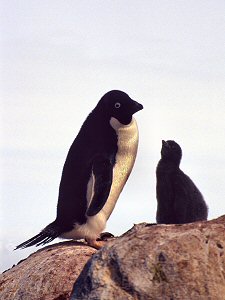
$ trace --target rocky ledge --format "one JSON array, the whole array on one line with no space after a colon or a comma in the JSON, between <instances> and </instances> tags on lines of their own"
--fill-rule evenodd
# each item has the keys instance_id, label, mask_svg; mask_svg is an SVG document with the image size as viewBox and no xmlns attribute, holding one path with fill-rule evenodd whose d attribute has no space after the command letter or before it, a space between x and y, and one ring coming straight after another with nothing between
<instances>
[{"instance_id":1,"label":"rocky ledge","mask_svg":"<svg viewBox=\"0 0 225 300\"><path fill-rule=\"evenodd\" d=\"M27 299L57 300L72 299L109 300L113 299L122 300L136 299L145 300L205 300L209 299L224 300L225 296L225 215L215 220L181 225L153 225L145 223L136 225L120 237L108 241L105 247L98 251L83 244L74 242L66 242L50 246L38 251L16 266L1 275L0 286L0 299L8 300Z\"/></svg>"}]
</instances>

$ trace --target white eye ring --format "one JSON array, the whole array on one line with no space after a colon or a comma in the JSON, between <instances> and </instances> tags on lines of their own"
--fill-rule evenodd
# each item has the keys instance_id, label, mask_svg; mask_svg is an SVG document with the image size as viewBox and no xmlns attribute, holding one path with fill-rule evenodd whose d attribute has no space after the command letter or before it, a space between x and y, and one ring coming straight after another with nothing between
<instances>
[{"instance_id":1,"label":"white eye ring","mask_svg":"<svg viewBox=\"0 0 225 300\"><path fill-rule=\"evenodd\" d=\"M118 102L116 102L114 106L116 107L114 108L118 108L117 109L121 107L121 104Z\"/></svg>"}]
</instances>

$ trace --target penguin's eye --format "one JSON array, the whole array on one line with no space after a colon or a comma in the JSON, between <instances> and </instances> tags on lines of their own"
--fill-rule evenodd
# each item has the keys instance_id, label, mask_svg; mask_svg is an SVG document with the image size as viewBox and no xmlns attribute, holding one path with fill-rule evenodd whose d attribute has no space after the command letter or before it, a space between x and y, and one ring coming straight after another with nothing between
<instances>
[{"instance_id":1,"label":"penguin's eye","mask_svg":"<svg viewBox=\"0 0 225 300\"><path fill-rule=\"evenodd\" d=\"M120 108L121 106L122 105L118 102L116 102L115 105L114 105L116 109Z\"/></svg>"}]
</instances>

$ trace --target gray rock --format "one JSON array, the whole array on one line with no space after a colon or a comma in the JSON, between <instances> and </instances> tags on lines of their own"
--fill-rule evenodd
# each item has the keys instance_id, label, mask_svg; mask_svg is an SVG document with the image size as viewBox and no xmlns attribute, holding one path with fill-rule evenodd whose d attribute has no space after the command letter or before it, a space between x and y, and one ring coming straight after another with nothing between
<instances>
[{"instance_id":1,"label":"gray rock","mask_svg":"<svg viewBox=\"0 0 225 300\"><path fill-rule=\"evenodd\" d=\"M225 215L215 220L204 222L199 222L182 225L164 225L150 226L144 223L136 225L128 232L114 241L110 241L88 261L74 285L71 300L109 300L113 299L120 300L149 300L205 300L209 299L214 300L225 300L225 258L224 254L225 242Z\"/></svg>"}]
</instances>

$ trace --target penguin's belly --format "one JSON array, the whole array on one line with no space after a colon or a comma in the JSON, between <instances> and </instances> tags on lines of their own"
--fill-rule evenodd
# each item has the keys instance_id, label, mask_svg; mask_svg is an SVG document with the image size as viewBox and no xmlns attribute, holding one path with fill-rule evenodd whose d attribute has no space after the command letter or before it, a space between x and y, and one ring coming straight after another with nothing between
<instances>
[{"instance_id":1,"label":"penguin's belly","mask_svg":"<svg viewBox=\"0 0 225 300\"><path fill-rule=\"evenodd\" d=\"M118 137L118 143L117 141L118 150L116 156L116 162L113 169L113 179L111 187L109 196L105 204L101 210L95 215L87 218L87 223L80 225L75 225L74 229L68 233L64 233L63 237L76 239L85 237L94 239L98 237L100 233L104 230L107 220L111 214L114 208L120 194L131 172L136 158L138 145L138 129L137 124L135 119L133 117L130 124L126 125L121 124L117 119L111 117L110 123L116 132ZM87 201L89 205L93 196L95 179L93 173L90 177L87 188Z\"/></svg>"},{"instance_id":2,"label":"penguin's belly","mask_svg":"<svg viewBox=\"0 0 225 300\"><path fill-rule=\"evenodd\" d=\"M138 130L136 120L133 118L131 123L128 125L123 125L113 118L111 118L110 125L116 130L118 137L118 150L116 156L116 162L113 171L113 179L111 188L109 196L106 203L102 209L103 214L105 215L106 219L108 219L112 212L114 208L120 194L131 172L136 158L138 145Z\"/></svg>"}]
</instances>

